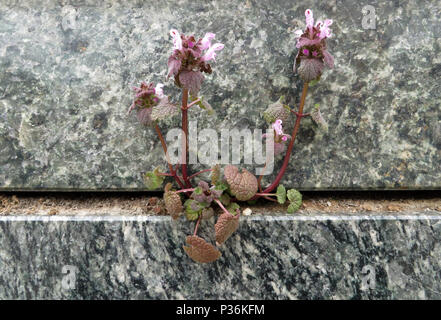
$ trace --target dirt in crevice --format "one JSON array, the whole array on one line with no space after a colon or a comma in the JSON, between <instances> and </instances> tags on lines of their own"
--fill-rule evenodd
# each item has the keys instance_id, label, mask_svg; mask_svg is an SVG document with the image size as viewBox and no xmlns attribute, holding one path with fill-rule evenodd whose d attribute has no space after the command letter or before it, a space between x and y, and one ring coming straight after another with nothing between
<instances>
[{"instance_id":1,"label":"dirt in crevice","mask_svg":"<svg viewBox=\"0 0 441 320\"><path fill-rule=\"evenodd\" d=\"M0 215L77 215L81 216L88 215L166 215L161 194L153 196L141 193L47 193L0 193ZM441 196L434 192L427 194L412 196L412 193L403 195L378 192L373 193L329 192L322 193L318 192L306 192L302 194L304 200L301 208L296 214L308 214L323 213L330 214L353 213L399 213L416 212L420 213L431 212L441 212ZM242 209L250 208L253 214L278 214L286 212L286 206L271 202L261 201L254 205L242 204Z\"/></svg>"}]
</instances>

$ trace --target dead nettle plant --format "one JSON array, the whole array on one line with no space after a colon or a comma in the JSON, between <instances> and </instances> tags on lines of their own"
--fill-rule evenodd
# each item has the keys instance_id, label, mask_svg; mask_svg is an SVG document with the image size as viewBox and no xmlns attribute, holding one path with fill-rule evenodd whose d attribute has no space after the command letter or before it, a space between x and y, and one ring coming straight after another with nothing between
<instances>
[{"instance_id":1,"label":"dead nettle plant","mask_svg":"<svg viewBox=\"0 0 441 320\"><path fill-rule=\"evenodd\" d=\"M164 201L167 212L176 220L184 213L188 220L195 222L194 233L186 237L186 244L183 248L190 258L201 263L210 263L222 256L218 248L238 229L241 212L239 202L248 202L263 198L283 204L289 201L288 212L293 214L301 207L302 196L296 189L287 190L280 183L288 166L290 158L302 118L310 116L319 126L327 127L317 107L309 113L303 112L309 86L319 81L325 66L333 69L333 58L327 50L326 40L331 36L330 28L332 20L317 21L314 25L313 13L309 9L305 11L306 19L306 29L296 31L298 53L294 62L294 72L298 72L304 83L299 106L297 111L282 103L282 99L270 105L264 113L264 118L271 126L274 133L263 137L274 139L274 154L286 154L275 180L264 189L261 185L263 174L258 178L245 169L241 170L233 165L226 165L222 171L220 165L192 174L188 171L188 109L197 106L202 109L212 110L208 102L198 96L206 74L212 74L211 61L215 61L217 52L223 49L224 45L220 43L211 44L216 35L208 33L201 39L196 40L193 35L187 36L171 29L174 49L168 60L168 78L174 78L174 84L182 90L181 102L179 106L172 102L163 92L164 85L142 82L140 87L134 87L135 97L129 111L136 111L138 120L144 125L155 128L165 154L168 165L168 173L158 168L145 174L145 181L147 188L153 190L161 187L166 177L172 178L175 184L167 183L164 190ZM171 164L166 142L158 125L163 121L180 113L182 120L182 157L177 165ZM219 210L220 214L214 227L216 242L216 247L197 235L201 220L213 217ZM295 115L295 122L291 135L283 133L283 124L290 120L291 115ZM210 181L200 181L196 186L192 183L194 178L205 172L212 172Z\"/></svg>"}]
</instances>

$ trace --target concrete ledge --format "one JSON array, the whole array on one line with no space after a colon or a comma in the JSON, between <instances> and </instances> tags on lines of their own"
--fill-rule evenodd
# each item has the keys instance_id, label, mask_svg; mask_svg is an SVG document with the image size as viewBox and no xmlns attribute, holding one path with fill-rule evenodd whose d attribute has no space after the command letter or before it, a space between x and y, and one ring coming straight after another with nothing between
<instances>
[{"instance_id":1,"label":"concrete ledge","mask_svg":"<svg viewBox=\"0 0 441 320\"><path fill-rule=\"evenodd\" d=\"M0 217L0 299L11 299L226 299L441 299L441 214L436 212L396 215L378 215L252 216L243 218L239 230L221 249L223 255L219 261L209 265L199 265L192 262L183 252L184 237L192 231L192 224L172 222L168 217L129 216L90 217L68 216L38 217L12 216ZM205 221L201 227L202 235L207 238L212 237L213 221Z\"/></svg>"}]
</instances>

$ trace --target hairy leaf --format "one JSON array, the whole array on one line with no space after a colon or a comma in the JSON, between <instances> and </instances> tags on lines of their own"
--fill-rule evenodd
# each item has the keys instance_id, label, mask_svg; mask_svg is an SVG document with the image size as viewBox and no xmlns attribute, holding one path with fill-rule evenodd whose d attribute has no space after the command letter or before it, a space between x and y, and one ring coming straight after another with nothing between
<instances>
[{"instance_id":1,"label":"hairy leaf","mask_svg":"<svg viewBox=\"0 0 441 320\"><path fill-rule=\"evenodd\" d=\"M227 165L224 170L224 175L229 185L231 193L240 201L246 201L253 197L257 193L258 187L257 178L247 170L243 169L241 174L238 168L232 165Z\"/></svg>"},{"instance_id":2,"label":"hairy leaf","mask_svg":"<svg viewBox=\"0 0 441 320\"><path fill-rule=\"evenodd\" d=\"M294 189L290 189L287 193L287 197L290 202L290 204L287 209L288 213L293 213L299 210L301 206L302 202L302 196L300 192Z\"/></svg>"},{"instance_id":3,"label":"hairy leaf","mask_svg":"<svg viewBox=\"0 0 441 320\"><path fill-rule=\"evenodd\" d=\"M277 102L270 104L266 110L264 111L263 116L266 121L271 124L275 122L277 119L281 119L283 123L288 123L290 119L290 115L291 113L287 107L287 106L283 104L283 97L280 97L280 98Z\"/></svg>"},{"instance_id":4,"label":"hairy leaf","mask_svg":"<svg viewBox=\"0 0 441 320\"><path fill-rule=\"evenodd\" d=\"M209 207L210 208L206 208L202 210L202 219L209 219L214 216L214 212L213 208Z\"/></svg>"},{"instance_id":5,"label":"hairy leaf","mask_svg":"<svg viewBox=\"0 0 441 320\"><path fill-rule=\"evenodd\" d=\"M334 67L334 59L332 55L326 50L325 50L321 53L323 53L324 61L327 66L331 69L335 68Z\"/></svg>"},{"instance_id":6,"label":"hairy leaf","mask_svg":"<svg viewBox=\"0 0 441 320\"><path fill-rule=\"evenodd\" d=\"M191 221L197 220L202 211L204 207L201 207L199 203L196 201L192 199L188 199L184 204L185 208L185 215L188 220Z\"/></svg>"},{"instance_id":7,"label":"hairy leaf","mask_svg":"<svg viewBox=\"0 0 441 320\"><path fill-rule=\"evenodd\" d=\"M172 191L165 191L163 197L165 205L167 211L172 217L175 220L179 217L183 210L182 202L180 196L176 193Z\"/></svg>"},{"instance_id":8,"label":"hairy leaf","mask_svg":"<svg viewBox=\"0 0 441 320\"><path fill-rule=\"evenodd\" d=\"M193 96L197 96L200 90L204 78L203 74L199 71L184 71L180 73L179 78L180 83L182 84L184 88L188 89Z\"/></svg>"},{"instance_id":9,"label":"hairy leaf","mask_svg":"<svg viewBox=\"0 0 441 320\"><path fill-rule=\"evenodd\" d=\"M240 207L238 203L234 202L228 205L227 209L231 214L235 216L236 214L237 216L240 211Z\"/></svg>"},{"instance_id":10,"label":"hairy leaf","mask_svg":"<svg viewBox=\"0 0 441 320\"><path fill-rule=\"evenodd\" d=\"M238 229L239 223L239 215L235 216L232 215L227 213L223 213L218 219L217 223L215 225L216 241L217 245L219 245L223 243Z\"/></svg>"},{"instance_id":11,"label":"hairy leaf","mask_svg":"<svg viewBox=\"0 0 441 320\"><path fill-rule=\"evenodd\" d=\"M300 76L305 82L309 82L317 79L321 76L324 66L323 62L321 60L317 59L311 59L305 58L307 59L301 59L300 66L298 70Z\"/></svg>"},{"instance_id":12,"label":"hairy leaf","mask_svg":"<svg viewBox=\"0 0 441 320\"><path fill-rule=\"evenodd\" d=\"M144 182L148 190L155 190L162 186L163 182L165 178L164 176L159 175L159 168L157 168L152 172L147 172L144 176Z\"/></svg>"},{"instance_id":13,"label":"hairy leaf","mask_svg":"<svg viewBox=\"0 0 441 320\"><path fill-rule=\"evenodd\" d=\"M138 121L142 124L147 126L151 125L152 121L151 115L152 113L152 108L150 107L146 108L142 108L137 111L137 115Z\"/></svg>"},{"instance_id":14,"label":"hairy leaf","mask_svg":"<svg viewBox=\"0 0 441 320\"><path fill-rule=\"evenodd\" d=\"M177 59L173 54L168 60L168 77L174 76L178 73L180 68L181 68L182 63L180 59Z\"/></svg>"},{"instance_id":15,"label":"hairy leaf","mask_svg":"<svg viewBox=\"0 0 441 320\"><path fill-rule=\"evenodd\" d=\"M168 97L163 97L165 98L161 99L160 103L152 108L151 117L152 121L161 121L178 114L178 110L177 106L173 104L168 101Z\"/></svg>"},{"instance_id":16,"label":"hairy leaf","mask_svg":"<svg viewBox=\"0 0 441 320\"><path fill-rule=\"evenodd\" d=\"M217 164L216 165L212 167L211 176L211 182L214 186L215 185L219 182L221 177L220 166L221 165Z\"/></svg>"},{"instance_id":17,"label":"hairy leaf","mask_svg":"<svg viewBox=\"0 0 441 320\"><path fill-rule=\"evenodd\" d=\"M284 186L283 185L279 185L277 189L276 196L277 194L277 199L280 204L284 204L286 201L286 190Z\"/></svg>"},{"instance_id":18,"label":"hairy leaf","mask_svg":"<svg viewBox=\"0 0 441 320\"><path fill-rule=\"evenodd\" d=\"M204 239L197 236L187 236L186 240L187 246L183 246L184 250L190 258L197 262L202 263L210 263L215 261L220 258L221 254L219 250L211 244L207 243Z\"/></svg>"},{"instance_id":19,"label":"hairy leaf","mask_svg":"<svg viewBox=\"0 0 441 320\"><path fill-rule=\"evenodd\" d=\"M323 117L321 113L320 109L317 104L314 109L311 113L311 117L316 124L322 129L326 132L328 131L328 125L326 121Z\"/></svg>"}]
</instances>

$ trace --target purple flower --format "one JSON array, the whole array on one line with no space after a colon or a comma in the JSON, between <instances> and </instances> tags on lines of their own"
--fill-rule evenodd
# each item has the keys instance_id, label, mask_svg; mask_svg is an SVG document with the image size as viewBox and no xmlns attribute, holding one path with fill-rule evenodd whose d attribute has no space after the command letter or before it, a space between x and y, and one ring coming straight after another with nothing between
<instances>
[{"instance_id":1,"label":"purple flower","mask_svg":"<svg viewBox=\"0 0 441 320\"><path fill-rule=\"evenodd\" d=\"M151 118L152 108L168 99L163 92L163 84L159 83L155 87L153 83L148 84L143 81L139 87L133 87L134 92L135 96L134 100L128 111L129 114L134 108L137 112L137 116L140 122L145 125L149 125L152 120Z\"/></svg>"},{"instance_id":2,"label":"purple flower","mask_svg":"<svg viewBox=\"0 0 441 320\"><path fill-rule=\"evenodd\" d=\"M332 69L334 66L334 60L331 54L327 50L327 46L326 39L331 37L332 33L329 27L332 25L333 21L329 19L322 21L318 20L314 26L313 10L308 9L305 11L306 23L306 27L304 31L300 30L295 31L297 42L296 46L299 50L294 63L294 73L298 66L299 73L303 80L308 82L314 80L319 79L323 71L325 64Z\"/></svg>"},{"instance_id":3,"label":"purple flower","mask_svg":"<svg viewBox=\"0 0 441 320\"><path fill-rule=\"evenodd\" d=\"M182 39L180 34L177 30L173 29L171 29L170 32L170 34L173 38L174 49L178 50L182 50Z\"/></svg>"},{"instance_id":4,"label":"purple flower","mask_svg":"<svg viewBox=\"0 0 441 320\"><path fill-rule=\"evenodd\" d=\"M192 95L196 96L204 79L203 73L211 74L212 72L211 66L208 62L212 60L215 61L216 56L216 52L224 48L224 44L218 43L212 45L211 42L215 37L215 33L206 33L204 37L198 40L192 35L188 36L181 34L176 30L172 29L170 33L173 39L174 49L168 61L168 77L174 76L175 83L178 87L189 89Z\"/></svg>"},{"instance_id":5,"label":"purple flower","mask_svg":"<svg viewBox=\"0 0 441 320\"><path fill-rule=\"evenodd\" d=\"M281 119L277 119L272 125L272 127L274 131L274 155L278 155L285 151L286 147L285 143L289 138L290 140L291 136L286 134L283 132L282 121ZM268 134L263 134L263 137L266 138Z\"/></svg>"},{"instance_id":6,"label":"purple flower","mask_svg":"<svg viewBox=\"0 0 441 320\"><path fill-rule=\"evenodd\" d=\"M224 47L224 45L220 43L216 43L208 49L204 56L202 58L203 61L207 61L214 60L215 62L216 53L214 52L222 50Z\"/></svg>"},{"instance_id":7,"label":"purple flower","mask_svg":"<svg viewBox=\"0 0 441 320\"><path fill-rule=\"evenodd\" d=\"M201 49L204 50L208 49L211 45L211 41L215 38L215 34L213 33L206 33L204 37L201 41Z\"/></svg>"}]
</instances>

